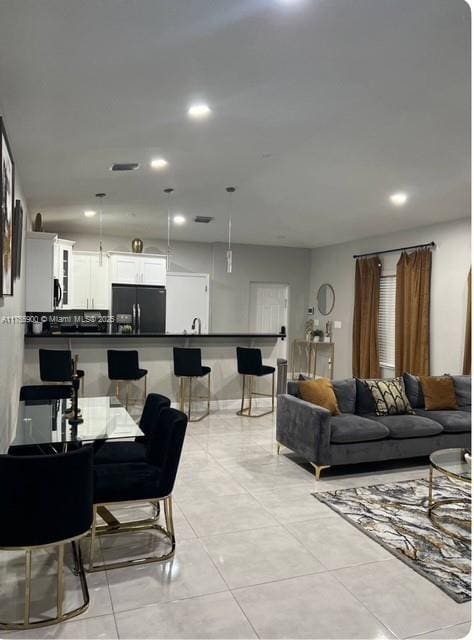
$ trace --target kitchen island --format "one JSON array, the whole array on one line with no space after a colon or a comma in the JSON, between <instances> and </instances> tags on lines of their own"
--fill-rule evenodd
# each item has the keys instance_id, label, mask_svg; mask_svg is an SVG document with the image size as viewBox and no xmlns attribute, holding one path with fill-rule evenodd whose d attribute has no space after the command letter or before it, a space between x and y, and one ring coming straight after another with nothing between
<instances>
[{"instance_id":1,"label":"kitchen island","mask_svg":"<svg viewBox=\"0 0 474 640\"><path fill-rule=\"evenodd\" d=\"M257 347L261 349L263 361L275 367L277 358L286 356L287 339L285 333L243 333L239 332L199 334L115 333L87 333L72 332L25 336L24 384L40 384L38 349L70 349L73 355L78 355L79 367L85 371L84 395L89 396L114 395L115 385L108 379L107 368L107 349L133 349L138 351L140 366L148 370L148 391L162 393L175 401L177 397L178 381L173 372L173 346L201 348L203 364L211 367L211 389L213 402L238 400L241 394L240 377L237 372L236 351L237 346ZM131 388L131 396L139 396L142 389L142 383L137 383L136 389ZM261 382L263 390L267 380ZM196 394L200 390L196 385Z\"/></svg>"}]
</instances>

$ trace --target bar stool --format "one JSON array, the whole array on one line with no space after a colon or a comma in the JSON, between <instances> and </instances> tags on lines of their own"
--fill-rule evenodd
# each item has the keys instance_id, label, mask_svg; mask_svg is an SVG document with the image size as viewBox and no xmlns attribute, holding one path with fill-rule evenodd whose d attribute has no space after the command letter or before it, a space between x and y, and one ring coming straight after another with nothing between
<instances>
[{"instance_id":1,"label":"bar stool","mask_svg":"<svg viewBox=\"0 0 474 640\"><path fill-rule=\"evenodd\" d=\"M108 378L116 382L116 395L120 400L120 383L126 383L126 388L125 407L128 408L129 396L129 389L130 381L136 381L144 378L144 388L143 401L145 401L147 393L147 377L148 370L139 367L138 351L134 350L127 351L117 350L107 350L108 370Z\"/></svg>"},{"instance_id":2,"label":"bar stool","mask_svg":"<svg viewBox=\"0 0 474 640\"><path fill-rule=\"evenodd\" d=\"M275 367L263 365L262 360L261 350L257 348L250 348L236 347L237 356L238 372L243 376L241 408L236 415L244 415L248 417L257 418L274 412L275 386ZM253 396L272 397L272 406L271 410L258 414L252 414L252 400ZM272 394L254 392L254 377L261 377L272 374ZM244 407L246 382L246 377L250 377L248 390L249 403L248 407Z\"/></svg>"},{"instance_id":3,"label":"bar stool","mask_svg":"<svg viewBox=\"0 0 474 640\"><path fill-rule=\"evenodd\" d=\"M202 366L201 357L201 348L181 348L173 347L174 375L180 378L179 385L179 398L180 410L184 413L185 397L185 379L189 379L188 402L188 409L187 414L189 422L198 422L210 414L210 397L211 393L210 384L210 378L211 368L206 366ZM207 396L192 396L192 386L193 378L200 378L208 375L208 391ZM191 420L192 400L204 399L207 400L207 411L198 418Z\"/></svg>"},{"instance_id":4,"label":"bar stool","mask_svg":"<svg viewBox=\"0 0 474 640\"><path fill-rule=\"evenodd\" d=\"M78 356L76 355L73 360L72 355L70 350L55 350L39 349L39 359L40 379L45 382L55 382L60 383L71 382L74 371L76 372L81 381L82 392L84 395L84 378L85 372L77 368Z\"/></svg>"}]
</instances>

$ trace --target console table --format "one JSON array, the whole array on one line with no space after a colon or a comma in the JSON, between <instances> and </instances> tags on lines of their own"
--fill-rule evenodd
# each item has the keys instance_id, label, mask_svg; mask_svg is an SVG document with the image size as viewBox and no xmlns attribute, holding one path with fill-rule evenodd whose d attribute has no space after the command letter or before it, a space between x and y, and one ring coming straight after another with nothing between
<instances>
[{"instance_id":1,"label":"console table","mask_svg":"<svg viewBox=\"0 0 474 640\"><path fill-rule=\"evenodd\" d=\"M328 374L329 379L333 379L334 361L334 342L314 342L301 339L294 339L292 345L291 370L292 374L291 376L294 381L299 372L304 373L312 377L316 377L317 373L318 356L327 358Z\"/></svg>"}]
</instances>

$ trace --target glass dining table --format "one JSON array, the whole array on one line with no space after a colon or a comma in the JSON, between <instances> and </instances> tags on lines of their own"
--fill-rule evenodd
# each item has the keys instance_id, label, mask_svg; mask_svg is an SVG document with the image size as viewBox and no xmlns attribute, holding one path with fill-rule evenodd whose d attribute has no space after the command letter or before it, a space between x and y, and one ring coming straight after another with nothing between
<instances>
[{"instance_id":1,"label":"glass dining table","mask_svg":"<svg viewBox=\"0 0 474 640\"><path fill-rule=\"evenodd\" d=\"M40 448L52 448L58 451L67 450L67 445L71 443L92 443L107 440L133 438L144 434L125 408L116 397L107 397L79 397L78 404L81 414L82 422L77 424L69 420L66 414L70 406L70 399L64 399L24 401L19 403L18 418L14 435L10 445L11 449L15 447L36 445Z\"/></svg>"}]
</instances>

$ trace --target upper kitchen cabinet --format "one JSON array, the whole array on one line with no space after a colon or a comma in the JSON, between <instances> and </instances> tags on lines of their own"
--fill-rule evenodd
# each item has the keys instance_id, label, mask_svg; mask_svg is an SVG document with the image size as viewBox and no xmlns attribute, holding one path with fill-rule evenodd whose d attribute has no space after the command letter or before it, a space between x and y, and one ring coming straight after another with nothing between
<instances>
[{"instance_id":1,"label":"upper kitchen cabinet","mask_svg":"<svg viewBox=\"0 0 474 640\"><path fill-rule=\"evenodd\" d=\"M138 284L160 286L166 286L166 257L152 254L114 253L110 253L110 279L111 283L122 284Z\"/></svg>"},{"instance_id":2,"label":"upper kitchen cabinet","mask_svg":"<svg viewBox=\"0 0 474 640\"><path fill-rule=\"evenodd\" d=\"M73 294L71 308L78 309L103 310L109 309L110 303L110 288L108 272L109 260L107 255L103 254L101 261L99 252L73 251Z\"/></svg>"},{"instance_id":3,"label":"upper kitchen cabinet","mask_svg":"<svg viewBox=\"0 0 474 640\"><path fill-rule=\"evenodd\" d=\"M60 298L57 307L67 309L72 307L72 253L75 242L58 238L56 238L53 251L53 271L54 277L59 283Z\"/></svg>"}]
</instances>

